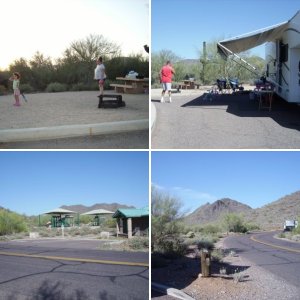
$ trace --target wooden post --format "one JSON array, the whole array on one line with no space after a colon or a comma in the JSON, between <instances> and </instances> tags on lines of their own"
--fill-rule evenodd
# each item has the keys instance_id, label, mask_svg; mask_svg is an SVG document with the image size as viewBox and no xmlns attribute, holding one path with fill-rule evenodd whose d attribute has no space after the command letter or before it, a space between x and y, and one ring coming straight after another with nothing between
<instances>
[{"instance_id":1,"label":"wooden post","mask_svg":"<svg viewBox=\"0 0 300 300\"><path fill-rule=\"evenodd\" d=\"M202 250L201 251L201 269L202 277L209 277L211 274L211 256L208 250L204 249Z\"/></svg>"},{"instance_id":2,"label":"wooden post","mask_svg":"<svg viewBox=\"0 0 300 300\"><path fill-rule=\"evenodd\" d=\"M116 226L117 236L118 238L119 232L119 228L118 224L119 220L117 218Z\"/></svg>"}]
</instances>

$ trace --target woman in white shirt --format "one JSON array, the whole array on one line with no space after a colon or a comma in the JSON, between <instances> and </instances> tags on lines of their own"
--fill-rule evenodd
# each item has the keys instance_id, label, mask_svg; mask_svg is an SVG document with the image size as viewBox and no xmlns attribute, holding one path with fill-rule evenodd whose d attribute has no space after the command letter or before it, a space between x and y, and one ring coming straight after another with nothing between
<instances>
[{"instance_id":1,"label":"woman in white shirt","mask_svg":"<svg viewBox=\"0 0 300 300\"><path fill-rule=\"evenodd\" d=\"M102 57L99 57L98 61L97 59L97 67L95 69L95 74L94 79L98 80L99 85L100 95L103 95L104 85L106 77L105 70L105 66L104 66Z\"/></svg>"}]
</instances>

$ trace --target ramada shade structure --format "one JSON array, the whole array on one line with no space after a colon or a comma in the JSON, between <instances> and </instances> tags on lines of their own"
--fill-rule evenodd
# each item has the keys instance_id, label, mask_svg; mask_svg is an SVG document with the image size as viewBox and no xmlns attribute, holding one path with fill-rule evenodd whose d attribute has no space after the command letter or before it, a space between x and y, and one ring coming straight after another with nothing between
<instances>
[{"instance_id":1,"label":"ramada shade structure","mask_svg":"<svg viewBox=\"0 0 300 300\"><path fill-rule=\"evenodd\" d=\"M97 209L95 210L90 211L80 214L83 215L94 215L109 214L114 214L114 212L103 209Z\"/></svg>"},{"instance_id":2,"label":"ramada shade structure","mask_svg":"<svg viewBox=\"0 0 300 300\"><path fill-rule=\"evenodd\" d=\"M149 229L149 207L145 207L145 208L138 209L134 208L121 208L116 211L113 215L112 217L117 219L117 236L120 235L124 235L124 234L128 236L128 238L132 238L135 235L141 235Z\"/></svg>"},{"instance_id":3,"label":"ramada shade structure","mask_svg":"<svg viewBox=\"0 0 300 300\"><path fill-rule=\"evenodd\" d=\"M69 210L61 208L56 208L56 209L43 213L44 214L52 214L50 215L55 214L61 215L68 214L76 214L78 213L70 210Z\"/></svg>"},{"instance_id":4,"label":"ramada shade structure","mask_svg":"<svg viewBox=\"0 0 300 300\"><path fill-rule=\"evenodd\" d=\"M101 215L106 215L113 214L114 212L103 209L97 209L95 210L89 211L82 214L80 215L93 215L95 216L94 220L92 224L94 226L99 226L100 224L100 219Z\"/></svg>"},{"instance_id":5,"label":"ramada shade structure","mask_svg":"<svg viewBox=\"0 0 300 300\"><path fill-rule=\"evenodd\" d=\"M73 220L73 216L70 216L78 213L76 212L61 208L57 208L50 211L48 211L42 214L47 214L51 215L51 227L61 227L62 225L67 226L72 226L74 225Z\"/></svg>"}]
</instances>

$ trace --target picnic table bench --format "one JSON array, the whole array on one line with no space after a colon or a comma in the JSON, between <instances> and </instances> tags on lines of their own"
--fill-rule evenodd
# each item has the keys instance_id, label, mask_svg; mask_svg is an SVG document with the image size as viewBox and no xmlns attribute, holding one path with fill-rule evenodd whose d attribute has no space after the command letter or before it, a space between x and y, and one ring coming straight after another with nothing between
<instances>
[{"instance_id":1,"label":"picnic table bench","mask_svg":"<svg viewBox=\"0 0 300 300\"><path fill-rule=\"evenodd\" d=\"M145 89L149 87L149 79L147 78L141 79L129 77L117 77L116 80L121 81L123 81L123 83L110 84L110 86L114 87L116 92L121 93L126 93L139 94L144 93Z\"/></svg>"}]
</instances>

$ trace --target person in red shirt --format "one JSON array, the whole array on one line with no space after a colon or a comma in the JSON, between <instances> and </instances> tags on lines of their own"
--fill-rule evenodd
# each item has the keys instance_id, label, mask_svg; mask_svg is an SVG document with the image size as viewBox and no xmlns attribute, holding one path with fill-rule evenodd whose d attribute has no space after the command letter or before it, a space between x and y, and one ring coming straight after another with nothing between
<instances>
[{"instance_id":1,"label":"person in red shirt","mask_svg":"<svg viewBox=\"0 0 300 300\"><path fill-rule=\"evenodd\" d=\"M172 102L171 97L171 87L173 74L175 74L175 71L173 67L172 66L170 61L167 61L166 65L163 66L160 72L160 80L162 84L163 92L162 90L161 102L164 102L164 96L166 91L168 91L169 99L170 104Z\"/></svg>"}]
</instances>

